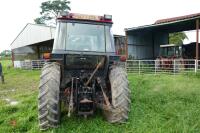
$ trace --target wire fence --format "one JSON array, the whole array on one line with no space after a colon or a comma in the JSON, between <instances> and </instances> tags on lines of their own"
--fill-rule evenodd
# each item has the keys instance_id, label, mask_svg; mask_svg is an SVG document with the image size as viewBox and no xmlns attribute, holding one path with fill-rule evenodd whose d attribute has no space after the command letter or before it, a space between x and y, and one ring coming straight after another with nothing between
<instances>
[{"instance_id":1,"label":"wire fence","mask_svg":"<svg viewBox=\"0 0 200 133\"><path fill-rule=\"evenodd\" d=\"M158 60L127 60L125 67L128 73L140 73L138 74L147 73L151 74L162 73L174 74L185 73L195 73L199 72L200 74L200 60L188 59L169 59L165 59L161 60L157 59Z\"/></svg>"}]
</instances>

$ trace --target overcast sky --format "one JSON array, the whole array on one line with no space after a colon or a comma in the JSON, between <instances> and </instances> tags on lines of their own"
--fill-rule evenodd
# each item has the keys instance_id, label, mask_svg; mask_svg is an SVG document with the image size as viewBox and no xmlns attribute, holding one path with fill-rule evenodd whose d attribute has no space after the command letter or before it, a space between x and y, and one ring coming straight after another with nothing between
<instances>
[{"instance_id":1,"label":"overcast sky","mask_svg":"<svg viewBox=\"0 0 200 133\"><path fill-rule=\"evenodd\" d=\"M124 34L124 28L128 28L133 27L150 24L154 23L158 19L173 17L195 13L200 12L200 0L71 0L70 6L72 10L71 12L78 13L91 14L98 15L109 14L113 15L113 19L114 23L113 28L113 34ZM39 16L41 2L45 1L47 0L14 0L10 1L2 0L0 6L0 18L1 16L0 25L0 52L5 49L10 49L10 44L24 27L28 23L34 23L33 19ZM194 33L188 35L192 41L195 38Z\"/></svg>"}]
</instances>

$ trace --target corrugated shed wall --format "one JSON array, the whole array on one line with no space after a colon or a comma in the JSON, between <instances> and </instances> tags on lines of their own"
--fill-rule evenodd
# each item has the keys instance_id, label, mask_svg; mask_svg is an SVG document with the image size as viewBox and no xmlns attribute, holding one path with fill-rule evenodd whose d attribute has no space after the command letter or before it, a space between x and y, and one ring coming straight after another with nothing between
<instances>
[{"instance_id":1,"label":"corrugated shed wall","mask_svg":"<svg viewBox=\"0 0 200 133\"><path fill-rule=\"evenodd\" d=\"M159 51L160 45L169 43L168 42L168 33L157 33L157 31L154 35L152 32L139 32L135 33L128 33L128 52L129 58L134 59L154 59L159 56Z\"/></svg>"},{"instance_id":2,"label":"corrugated shed wall","mask_svg":"<svg viewBox=\"0 0 200 133\"><path fill-rule=\"evenodd\" d=\"M153 54L152 35L151 33L139 33L135 34L129 34L128 37L128 52L130 56L132 56L133 59L148 59L153 58Z\"/></svg>"}]
</instances>

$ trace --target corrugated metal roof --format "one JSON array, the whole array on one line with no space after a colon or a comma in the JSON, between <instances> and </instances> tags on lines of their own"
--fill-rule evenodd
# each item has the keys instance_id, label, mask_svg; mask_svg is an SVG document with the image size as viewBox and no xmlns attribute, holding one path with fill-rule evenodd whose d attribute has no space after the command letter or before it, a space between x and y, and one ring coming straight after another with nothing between
<instances>
[{"instance_id":1,"label":"corrugated metal roof","mask_svg":"<svg viewBox=\"0 0 200 133\"><path fill-rule=\"evenodd\" d=\"M176 17L164 19L160 19L155 22L155 24L166 23L176 21L188 19L199 17L200 17L200 13L197 13L193 14L187 15Z\"/></svg>"},{"instance_id":2,"label":"corrugated metal roof","mask_svg":"<svg viewBox=\"0 0 200 133\"><path fill-rule=\"evenodd\" d=\"M125 31L138 30L147 28L151 27L155 27L157 25L153 24L151 25L147 25L135 27L127 28L125 28Z\"/></svg>"},{"instance_id":3,"label":"corrugated metal roof","mask_svg":"<svg viewBox=\"0 0 200 133\"><path fill-rule=\"evenodd\" d=\"M13 49L29 45L45 41L53 39L55 34L55 27L45 26L46 25L30 24L30 23L26 25L14 40L11 44L11 49Z\"/></svg>"},{"instance_id":4,"label":"corrugated metal roof","mask_svg":"<svg viewBox=\"0 0 200 133\"><path fill-rule=\"evenodd\" d=\"M168 26L170 26L175 25L172 27L177 27L177 25L181 25L186 22L194 23L192 22L196 19L199 19L200 17L200 13L195 13L197 14L193 14L177 17L166 19L157 20L154 24L141 26L129 28L125 28L125 31L132 31L147 30L151 30L156 28L157 29ZM188 30L186 26L185 28L180 28L180 32L181 31L184 29ZM191 28L190 26L189 30L193 30L195 28ZM195 27L194 25L193 27Z\"/></svg>"}]
</instances>

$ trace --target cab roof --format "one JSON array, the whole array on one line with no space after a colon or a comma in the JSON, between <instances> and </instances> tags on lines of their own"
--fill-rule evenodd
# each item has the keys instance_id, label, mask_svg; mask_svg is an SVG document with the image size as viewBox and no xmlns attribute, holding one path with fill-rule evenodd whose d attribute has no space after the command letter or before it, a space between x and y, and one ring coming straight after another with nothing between
<instances>
[{"instance_id":1,"label":"cab roof","mask_svg":"<svg viewBox=\"0 0 200 133\"><path fill-rule=\"evenodd\" d=\"M82 14L76 13L69 13L67 14L62 14L59 18L58 16L57 20L66 20L81 21L95 22L102 23L112 23L110 24L114 23L112 21L112 16L110 15L99 16L93 15Z\"/></svg>"}]
</instances>

